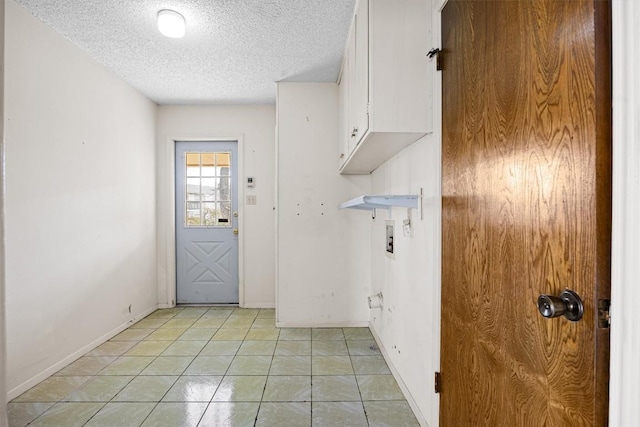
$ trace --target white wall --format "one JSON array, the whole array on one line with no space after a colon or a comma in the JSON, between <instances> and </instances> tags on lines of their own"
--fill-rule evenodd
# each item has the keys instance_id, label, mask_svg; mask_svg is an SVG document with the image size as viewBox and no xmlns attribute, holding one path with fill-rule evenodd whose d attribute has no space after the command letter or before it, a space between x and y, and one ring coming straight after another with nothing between
<instances>
[{"instance_id":1,"label":"white wall","mask_svg":"<svg viewBox=\"0 0 640 427\"><path fill-rule=\"evenodd\" d=\"M440 269L441 253L440 230L440 138L428 134L372 173L372 194L417 194L423 189L423 220L415 209L411 211L412 233L410 237L403 236L402 221L408 218L408 209L393 207L391 217L385 210L379 210L372 229L371 265L373 294L382 291L384 298L384 308L371 312L371 326L381 345L389 363L396 372L409 394L408 398L419 420L433 426L438 426L438 399L434 391L434 372L439 370L440 292ZM385 255L386 220L395 220L394 247L394 260Z\"/></svg>"},{"instance_id":2,"label":"white wall","mask_svg":"<svg viewBox=\"0 0 640 427\"><path fill-rule=\"evenodd\" d=\"M8 376L9 397L13 398L126 326L128 321L157 307L155 257L155 149L154 138L156 106L88 57L85 53L31 15L12 0L6 3L5 76L6 230L6 281Z\"/></svg>"},{"instance_id":3,"label":"white wall","mask_svg":"<svg viewBox=\"0 0 640 427\"><path fill-rule=\"evenodd\" d=\"M173 161L174 139L201 139L242 137L242 150L239 161L241 187L239 195L240 235L243 260L240 273L241 301L244 307L275 307L275 257L274 253L275 231L275 161L275 107L271 105L238 105L234 106L161 106L158 110L157 139L158 153L158 169L157 176L159 188L158 213L158 264L159 286L158 293L160 303L169 306L173 305L172 294L175 290L175 248L171 236L173 232L174 210L173 190L174 186ZM256 195L257 205L246 205L242 196L247 195ZM254 188L245 188L246 175L255 177L256 183Z\"/></svg>"},{"instance_id":4,"label":"white wall","mask_svg":"<svg viewBox=\"0 0 640 427\"><path fill-rule=\"evenodd\" d=\"M640 288L637 281L640 276L640 264L638 258L640 251L640 226L638 222L640 207L640 108L638 75L640 75L640 51L636 43L640 38L640 3L635 0L613 0L612 5L613 53L613 223L612 250L612 325L610 391L610 423L611 427L640 425L640 407L637 402L640 391L640 368L637 361L640 350L640 330L638 326L637 305L640 300Z\"/></svg>"},{"instance_id":5,"label":"white wall","mask_svg":"<svg viewBox=\"0 0 640 427\"><path fill-rule=\"evenodd\" d=\"M277 251L277 325L282 326L335 326L366 325L369 317L367 300L370 290L370 216L367 212L336 209L339 203L369 192L369 176L340 176L337 171L338 135L338 89L336 83L279 83L277 94L278 141L277 146L277 218L278 228Z\"/></svg>"},{"instance_id":6,"label":"white wall","mask_svg":"<svg viewBox=\"0 0 640 427\"><path fill-rule=\"evenodd\" d=\"M5 327L6 323L5 302L5 282L4 251L4 160L4 119L4 17L4 0L0 0L0 427L4 427L7 425L6 402L6 334Z\"/></svg>"}]
</instances>

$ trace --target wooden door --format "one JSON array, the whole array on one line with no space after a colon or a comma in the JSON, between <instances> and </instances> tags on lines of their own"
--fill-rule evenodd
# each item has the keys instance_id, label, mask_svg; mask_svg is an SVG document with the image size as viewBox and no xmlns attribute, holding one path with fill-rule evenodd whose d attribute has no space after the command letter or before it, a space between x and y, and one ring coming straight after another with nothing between
<instances>
[{"instance_id":1,"label":"wooden door","mask_svg":"<svg viewBox=\"0 0 640 427\"><path fill-rule=\"evenodd\" d=\"M598 327L598 300L610 298L610 261L611 195L610 3L603 1L524 0L520 1L449 1L442 13L443 63L443 236L441 362L441 426L586 426L607 424L609 329ZM566 287L577 292L584 302L584 318L574 323L562 317L546 319L538 312L537 301L540 294L559 295Z\"/></svg>"}]
</instances>

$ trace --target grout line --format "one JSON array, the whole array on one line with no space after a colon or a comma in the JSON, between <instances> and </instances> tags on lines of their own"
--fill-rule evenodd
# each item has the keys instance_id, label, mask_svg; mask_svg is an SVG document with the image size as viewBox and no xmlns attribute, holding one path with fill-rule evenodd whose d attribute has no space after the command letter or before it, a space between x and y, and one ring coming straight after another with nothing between
<instances>
[{"instance_id":1,"label":"grout line","mask_svg":"<svg viewBox=\"0 0 640 427\"><path fill-rule=\"evenodd\" d=\"M202 353L207 346L215 342L229 342L229 340L214 340L215 335L222 329L232 330L237 328L224 328L225 323L236 313L243 310L236 308L229 310L224 310L225 316L211 317L221 321L220 327L214 328L203 328L214 331L209 338L197 340L180 340L187 332L201 329L193 326L204 317L209 310L204 311L197 317L176 318L180 313L184 312L185 308L174 309L171 317L156 318L164 322L154 328L129 328L125 330L148 329L154 330L141 339L131 340L133 345L118 355L103 355L91 357L114 357L112 361L91 375L71 375L58 377L85 376L90 378L76 387L61 399L52 403L52 405L30 422L33 422L42 417L54 407L61 403L93 403L100 404L99 408L84 424L88 423L110 403L154 403L153 408L142 420L140 424L146 422L154 411L158 408L168 394L183 377L188 377L185 373L193 364L198 357L204 356ZM331 340L314 339L313 335L314 327L309 329L309 356L310 366L309 370L310 386L309 400L310 416L310 424L313 424L314 403L313 398L314 369L313 364L314 359L323 356L348 356L353 377L356 382L360 399L359 401L369 426L369 416L366 412L358 378L355 371L354 360L349 347L345 328L314 328L317 329L335 329L341 332L342 338ZM137 401L126 402L113 400L138 377L155 377L159 376L172 376L176 378L158 400L145 402ZM72 393L81 388L88 382L98 378L124 377L132 377L116 391L108 401L74 401L64 400ZM183 400L172 402L185 404L195 403L202 404L204 408L197 425L202 422L206 414L212 407L214 395L219 391L223 381L229 377L230 368L237 359L245 343L255 340L248 340L249 333L253 330L270 329L268 328L254 328L262 310L258 310L253 316L244 316L248 319L253 318L247 332L241 340L230 340L234 341L240 341L240 345L228 355L232 359L222 375L213 375L220 378L208 401L189 401ZM147 368L161 358L169 359L173 357L177 358L184 357L192 357L189 362L178 374L141 375ZM98 375L117 361L125 357L129 358L144 357L150 360L137 374L131 375L116 374L112 375ZM249 354L245 356L271 356L260 398L254 422L256 424L263 404L269 379L276 376L271 374L278 344L286 342L304 342L308 340L282 340L282 328L276 328L279 332L274 340L257 340L261 342L275 342L272 353L266 354ZM177 319L196 319L175 338L168 340L150 340L146 339L157 331L175 329L173 328L163 328L168 322ZM194 355L182 356L178 354L162 356L164 352L173 345L177 343L188 343L192 341L204 341L204 345ZM160 341L170 341L169 345L156 355L133 355L127 356L126 353L138 345L145 342L152 343ZM343 343L347 350L345 355L330 351L325 355L313 355L314 348L318 345L320 340L333 343ZM259 323L265 324L267 319L275 324L275 318L265 318ZM280 355L307 358L304 354L294 354L290 355ZM330 400L327 402L342 402L343 400ZM290 400L279 403L296 403ZM199 377L207 377L210 375L195 375ZM107 341L111 342L131 342L129 341ZM211 355L219 357L224 355ZM285 372L284 376L290 375Z\"/></svg>"},{"instance_id":2,"label":"grout line","mask_svg":"<svg viewBox=\"0 0 640 427\"><path fill-rule=\"evenodd\" d=\"M310 337L309 335L310 341L310 389L311 387L310 394L310 425L313 426L313 412L314 408L313 389L314 378L313 361L313 329L310 329Z\"/></svg>"},{"instance_id":3,"label":"grout line","mask_svg":"<svg viewBox=\"0 0 640 427\"><path fill-rule=\"evenodd\" d=\"M137 378L141 376L140 374L149 366L160 357L160 355L167 349L165 348L159 355L153 356L154 357L146 366L142 368L138 374L132 376L133 378L123 387L97 412L90 418L85 425L103 409L107 404L112 403L127 403L125 402L114 402L115 397L119 394ZM143 420L141 421L139 425L142 425L151 414L158 406L162 399L175 383L179 377L179 375L174 382L167 390L163 395L155 404L151 410ZM165 324L170 320L175 318L176 314L170 318L167 318L165 322L159 328L155 328L154 332L157 331ZM152 334L152 332L139 341L138 340L138 344L134 345L132 348L146 340L146 338ZM177 341L176 337L172 342L172 343ZM141 357L150 357L152 356L138 356ZM119 357L126 357L124 354ZM135 356L126 356L127 357L137 357ZM137 403L143 403L141 402L134 402ZM181 309L178 313L182 311ZM131 349L127 350L130 351Z\"/></svg>"},{"instance_id":4,"label":"grout line","mask_svg":"<svg viewBox=\"0 0 640 427\"><path fill-rule=\"evenodd\" d=\"M360 402L367 424L367 426L370 426L369 417L367 413L364 405L364 401L362 395L356 372L355 367L353 364L353 356L349 348L348 343L347 344L347 349L349 354L349 358L358 390L358 392L360 396ZM344 333L344 328L343 330L343 335ZM345 336L345 341L346 339L346 334Z\"/></svg>"},{"instance_id":5,"label":"grout line","mask_svg":"<svg viewBox=\"0 0 640 427\"><path fill-rule=\"evenodd\" d=\"M229 366L223 375L220 376L221 378L219 382L206 405L206 406L200 417L196 426L200 425L204 417L211 406L211 404L215 395L219 389L231 364L230 362ZM212 342L215 335L222 327L231 314L236 309L228 311L229 313L220 326L213 335L212 335L207 343L200 352L201 353L208 344ZM193 361L195 361L195 357L192 362L187 367L183 372L187 372L186 371ZM239 346L237 351L236 349L236 354L240 348ZM235 354L233 357L235 358Z\"/></svg>"}]
</instances>

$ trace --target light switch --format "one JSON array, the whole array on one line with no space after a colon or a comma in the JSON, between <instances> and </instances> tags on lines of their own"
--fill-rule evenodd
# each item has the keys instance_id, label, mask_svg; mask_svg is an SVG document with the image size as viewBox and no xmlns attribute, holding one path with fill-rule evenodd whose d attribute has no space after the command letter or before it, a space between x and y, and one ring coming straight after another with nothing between
<instances>
[{"instance_id":1,"label":"light switch","mask_svg":"<svg viewBox=\"0 0 640 427\"><path fill-rule=\"evenodd\" d=\"M249 205L256 205L257 203L257 196L255 195L247 195L246 198L246 204Z\"/></svg>"}]
</instances>

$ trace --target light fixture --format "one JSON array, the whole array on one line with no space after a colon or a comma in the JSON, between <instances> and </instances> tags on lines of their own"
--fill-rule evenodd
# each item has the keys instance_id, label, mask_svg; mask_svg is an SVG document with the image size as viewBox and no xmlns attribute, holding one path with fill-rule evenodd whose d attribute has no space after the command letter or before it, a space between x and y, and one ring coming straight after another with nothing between
<instances>
[{"instance_id":1,"label":"light fixture","mask_svg":"<svg viewBox=\"0 0 640 427\"><path fill-rule=\"evenodd\" d=\"M165 9L158 12L158 30L164 35L171 38L182 38L185 34L185 20L182 15L172 10Z\"/></svg>"}]
</instances>

